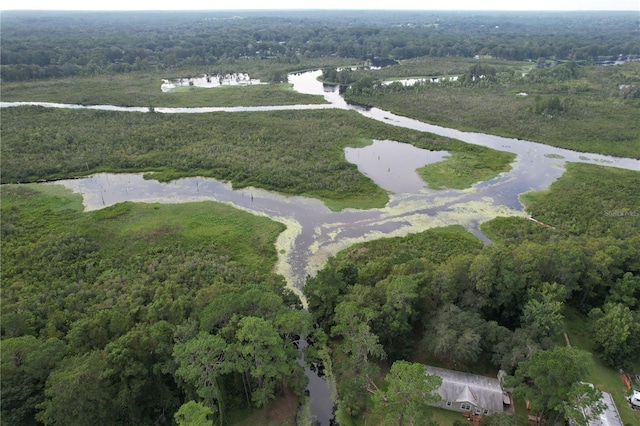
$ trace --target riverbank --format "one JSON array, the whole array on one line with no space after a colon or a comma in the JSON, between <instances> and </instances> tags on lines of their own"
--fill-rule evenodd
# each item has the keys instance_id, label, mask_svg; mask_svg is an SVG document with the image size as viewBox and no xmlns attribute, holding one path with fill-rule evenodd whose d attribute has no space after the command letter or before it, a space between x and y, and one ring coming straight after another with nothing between
<instances>
[{"instance_id":1,"label":"riverbank","mask_svg":"<svg viewBox=\"0 0 640 426\"><path fill-rule=\"evenodd\" d=\"M400 90L376 90L361 94L346 92L347 101L379 108L421 121L470 132L479 132L538 142L557 147L578 151L596 153L622 157L640 158L640 125L637 118L640 98L628 95L624 92L633 86L640 76L640 62L629 62L613 66L579 66L576 78L538 81L512 77L521 73L518 69L523 64L517 63L510 68L508 61L499 66L494 64L500 71L490 82L473 84L449 83L430 83ZM555 98L557 105L556 110L543 112L543 103ZM401 65L393 71L401 74Z\"/></svg>"}]
</instances>

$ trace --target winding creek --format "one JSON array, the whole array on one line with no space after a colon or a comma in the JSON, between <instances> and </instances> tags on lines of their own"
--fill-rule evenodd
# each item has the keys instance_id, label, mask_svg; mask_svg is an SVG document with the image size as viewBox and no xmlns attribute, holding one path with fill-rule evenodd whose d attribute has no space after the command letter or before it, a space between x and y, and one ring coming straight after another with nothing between
<instances>
[{"instance_id":1,"label":"winding creek","mask_svg":"<svg viewBox=\"0 0 640 426\"><path fill-rule=\"evenodd\" d=\"M143 179L143 174L97 174L83 178L54 182L82 194L86 210L99 209L124 201L172 203L211 200L227 203L237 208L284 223L287 227L276 242L279 258L276 270L285 277L289 286L300 295L306 276L315 274L329 257L355 243L391 236L402 236L435 227L460 224L482 240L489 242L479 229L480 223L501 216L522 216L526 215L518 198L519 194L532 190L544 190L563 174L565 162L584 162L640 171L640 160L613 157L597 154L580 153L526 141L445 128L398 116L376 108L367 109L349 105L342 98L335 87L325 86L317 80L320 70L288 76L297 92L323 95L328 104L281 106L217 108L154 108L158 113L190 113L341 108L355 110L367 117L393 125L436 134L516 154L511 170L487 181L480 182L465 190L429 190L414 170L425 164L441 161L448 153L427 151L393 141L376 141L365 148L346 148L345 157L380 186L390 192L390 201L384 208L365 210L348 209L340 212L332 212L320 201L303 197L289 196L254 188L232 189L231 184L208 178L185 178L166 183ZM322 425L330 425L332 405L329 387L313 373L307 370L310 379L311 415ZM0 102L0 107L28 105L63 108L81 108L123 111L149 111L142 107L88 106L30 102L12 103Z\"/></svg>"}]
</instances>

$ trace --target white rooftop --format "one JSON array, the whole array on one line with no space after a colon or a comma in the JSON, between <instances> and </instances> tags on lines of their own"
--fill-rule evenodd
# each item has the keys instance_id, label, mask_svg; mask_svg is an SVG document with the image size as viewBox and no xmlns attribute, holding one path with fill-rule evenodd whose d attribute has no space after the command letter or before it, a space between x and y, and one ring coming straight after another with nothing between
<instances>
[{"instance_id":1,"label":"white rooftop","mask_svg":"<svg viewBox=\"0 0 640 426\"><path fill-rule=\"evenodd\" d=\"M616 406L611 395L606 392L602 392L603 395L601 399L606 405L605 410L600 414L599 418L590 422L588 426L625 426L621 419Z\"/></svg>"}]
</instances>

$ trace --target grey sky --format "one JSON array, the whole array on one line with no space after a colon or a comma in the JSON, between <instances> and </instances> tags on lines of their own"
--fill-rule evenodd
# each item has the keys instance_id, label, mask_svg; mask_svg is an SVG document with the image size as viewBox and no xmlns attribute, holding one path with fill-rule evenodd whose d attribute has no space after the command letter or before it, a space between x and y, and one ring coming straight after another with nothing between
<instances>
[{"instance_id":1,"label":"grey sky","mask_svg":"<svg viewBox=\"0 0 640 426\"><path fill-rule=\"evenodd\" d=\"M631 10L640 11L640 0L475 0L436 1L412 0L377 1L367 0L324 0L316 2L285 0L245 0L241 1L221 0L191 0L186 2L149 0L107 0L82 1L76 0L22 0L18 1L4 1L1 10L17 9L64 10L218 10L241 9L385 9L408 10Z\"/></svg>"}]
</instances>

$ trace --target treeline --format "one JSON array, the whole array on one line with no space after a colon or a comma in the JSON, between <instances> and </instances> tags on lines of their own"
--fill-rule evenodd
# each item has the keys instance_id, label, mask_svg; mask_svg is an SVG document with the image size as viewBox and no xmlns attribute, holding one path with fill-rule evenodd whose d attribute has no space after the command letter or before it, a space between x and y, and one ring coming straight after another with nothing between
<instances>
[{"instance_id":1,"label":"treeline","mask_svg":"<svg viewBox=\"0 0 640 426\"><path fill-rule=\"evenodd\" d=\"M4 82L101 73L117 73L183 66L206 66L211 68L240 59L256 58L295 64L300 58L321 57L332 55L372 62L407 59L426 56L434 57L487 55L510 60L536 60L540 57L589 61L618 59L618 55L640 55L640 44L637 40L637 17L633 12L529 13L485 12L404 12L346 11L321 13L258 11L213 12L99 12L4 12L2 18L1 77Z\"/></svg>"},{"instance_id":2,"label":"treeline","mask_svg":"<svg viewBox=\"0 0 640 426\"><path fill-rule=\"evenodd\" d=\"M524 73L518 64L509 65L505 64L499 68L491 64L478 60L458 75L448 76L418 77L413 84L405 85L400 81L386 82L376 76L376 72L371 72L367 69L345 69L337 70L329 68L323 69L323 80L349 86L345 93L345 97L362 95L380 97L390 93L401 92L409 93L424 92L433 87L436 82L437 86L456 87L490 87L494 85L505 85L524 84L544 86L561 85L581 77L586 77L585 73L575 61L571 61L533 68ZM634 78L630 76L626 78Z\"/></svg>"},{"instance_id":3,"label":"treeline","mask_svg":"<svg viewBox=\"0 0 640 426\"><path fill-rule=\"evenodd\" d=\"M82 213L81 198L57 187L2 186L2 381L1 388L3 425L97 425L174 424L174 414L180 411L177 424L191 424L199 414L218 424L231 424L230 417L260 407L266 411L274 398L286 392L302 397L307 378L297 360L299 338L315 333L315 342L323 341L312 325L312 317L302 311L299 299L284 287L283 278L270 272L277 257L273 243L283 225L215 203L176 205L140 205L125 203L90 213ZM313 362L313 347L306 348L308 362Z\"/></svg>"},{"instance_id":4,"label":"treeline","mask_svg":"<svg viewBox=\"0 0 640 426\"><path fill-rule=\"evenodd\" d=\"M429 359L456 370L468 370L471 366L488 365L505 370L523 382L531 378L523 370L535 359L548 357L537 353L552 353L557 344L563 344L565 307L571 307L590 319L586 328L592 336L598 356L613 368L630 368L637 363L640 349L640 227L640 214L635 210L640 200L635 189L640 183L638 172L606 169L598 166L575 165L549 191L528 205L541 220L554 225L557 229L549 229L520 218L498 218L486 224L484 229L495 241L485 246L458 226L432 230L402 238L384 239L357 245L342 252L306 283L304 293L315 319L334 340L339 402L341 415L356 416L369 409L366 390L383 360L390 365L397 360ZM368 363L354 366L356 351L343 353L340 348L352 340L360 342L359 353L369 353ZM562 417L561 407L547 406L548 401L536 408ZM353 330L349 335L340 332L345 326ZM583 381L586 373L583 365L580 369ZM521 386L527 395L531 388ZM585 198L591 201L584 210Z\"/></svg>"}]
</instances>

